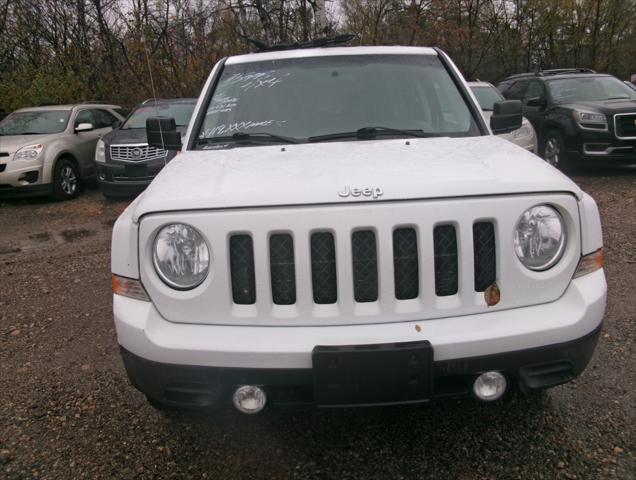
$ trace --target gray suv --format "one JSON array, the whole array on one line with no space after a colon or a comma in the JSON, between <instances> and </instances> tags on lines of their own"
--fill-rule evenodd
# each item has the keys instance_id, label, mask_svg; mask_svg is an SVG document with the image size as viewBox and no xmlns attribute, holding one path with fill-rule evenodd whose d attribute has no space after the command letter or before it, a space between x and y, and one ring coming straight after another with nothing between
<instances>
[{"instance_id":1,"label":"gray suv","mask_svg":"<svg viewBox=\"0 0 636 480\"><path fill-rule=\"evenodd\" d=\"M82 179L95 175L94 155L97 141L104 135L112 130L113 123L124 120L117 110L119 106L93 103L87 104L66 105L26 108L15 111L0 122L0 198L46 195L52 195L57 199L70 199L77 195Z\"/></svg>"}]
</instances>

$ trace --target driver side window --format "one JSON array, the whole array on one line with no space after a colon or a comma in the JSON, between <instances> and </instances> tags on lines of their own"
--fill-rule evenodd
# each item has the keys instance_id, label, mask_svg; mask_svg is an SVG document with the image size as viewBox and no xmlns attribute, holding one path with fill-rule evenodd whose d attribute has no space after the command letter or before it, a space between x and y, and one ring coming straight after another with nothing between
<instances>
[{"instance_id":1,"label":"driver side window","mask_svg":"<svg viewBox=\"0 0 636 480\"><path fill-rule=\"evenodd\" d=\"M542 83L537 81L531 81L525 94L523 98L523 103L526 105L529 99L538 97L545 98L545 92Z\"/></svg>"},{"instance_id":2,"label":"driver side window","mask_svg":"<svg viewBox=\"0 0 636 480\"><path fill-rule=\"evenodd\" d=\"M75 120L75 127L82 123L89 123L95 126L95 120L90 110L83 110L78 113Z\"/></svg>"}]
</instances>

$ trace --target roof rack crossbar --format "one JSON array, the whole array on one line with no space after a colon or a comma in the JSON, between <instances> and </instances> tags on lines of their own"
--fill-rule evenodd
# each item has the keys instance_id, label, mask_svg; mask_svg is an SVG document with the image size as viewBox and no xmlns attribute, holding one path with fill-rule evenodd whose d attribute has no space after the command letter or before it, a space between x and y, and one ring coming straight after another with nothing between
<instances>
[{"instance_id":1,"label":"roof rack crossbar","mask_svg":"<svg viewBox=\"0 0 636 480\"><path fill-rule=\"evenodd\" d=\"M349 42L358 36L354 34L342 34L334 37L324 37L304 42L297 42L290 44L285 44L269 45L257 39L248 39L248 42L254 46L257 52L277 51L299 49L320 47L344 44Z\"/></svg>"}]
</instances>

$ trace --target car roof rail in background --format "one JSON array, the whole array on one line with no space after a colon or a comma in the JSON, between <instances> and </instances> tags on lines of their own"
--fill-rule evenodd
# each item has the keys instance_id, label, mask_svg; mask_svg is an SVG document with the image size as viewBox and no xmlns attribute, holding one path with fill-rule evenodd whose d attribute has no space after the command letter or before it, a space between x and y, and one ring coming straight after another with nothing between
<instances>
[{"instance_id":1,"label":"car roof rail in background","mask_svg":"<svg viewBox=\"0 0 636 480\"><path fill-rule=\"evenodd\" d=\"M151 97L153 98L148 98L142 102L141 103L142 105L147 104L151 102L154 102L164 100L161 98L157 98Z\"/></svg>"},{"instance_id":2,"label":"car roof rail in background","mask_svg":"<svg viewBox=\"0 0 636 480\"><path fill-rule=\"evenodd\" d=\"M559 69L549 69L538 72L543 75L556 75L560 74L579 73L598 73L594 70L585 68L563 68Z\"/></svg>"},{"instance_id":3,"label":"car roof rail in background","mask_svg":"<svg viewBox=\"0 0 636 480\"><path fill-rule=\"evenodd\" d=\"M105 105L109 102L91 100L87 100L87 101L80 102L79 104L84 105L88 104Z\"/></svg>"},{"instance_id":4,"label":"car roof rail in background","mask_svg":"<svg viewBox=\"0 0 636 480\"><path fill-rule=\"evenodd\" d=\"M358 36L355 34L342 34L334 37L325 37L303 42L295 42L291 44L283 44L269 45L257 39L246 39L254 47L257 52L263 52L289 50L311 48L340 45L348 43Z\"/></svg>"}]
</instances>

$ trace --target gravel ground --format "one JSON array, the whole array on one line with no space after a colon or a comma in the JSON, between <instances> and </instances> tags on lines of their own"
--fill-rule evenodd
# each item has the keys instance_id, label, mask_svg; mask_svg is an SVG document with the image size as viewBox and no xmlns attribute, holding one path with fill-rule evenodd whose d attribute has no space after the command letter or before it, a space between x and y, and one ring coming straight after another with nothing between
<instances>
[{"instance_id":1,"label":"gravel ground","mask_svg":"<svg viewBox=\"0 0 636 480\"><path fill-rule=\"evenodd\" d=\"M106 203L93 185L73 202L55 203L45 199L0 201L0 479L133 478L305 478L364 479L441 478L455 479L554 478L579 479L636 478L635 448L636 376L635 334L636 280L636 169L585 172L574 179L600 203L605 231L609 301L605 325L596 353L588 369L573 383L555 388L542 398L511 397L490 406L465 399L417 407L324 411L308 408L273 408L256 417L242 416L230 410L208 415L178 414L167 417L153 410L129 384L119 356L112 319L109 268L110 227L126 203Z\"/></svg>"}]
</instances>

